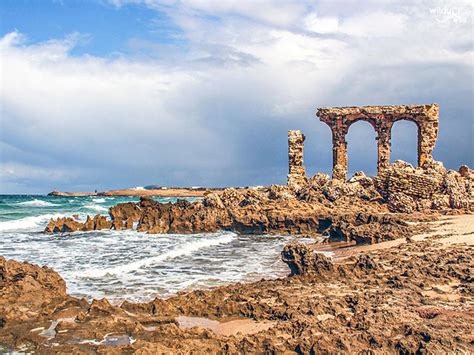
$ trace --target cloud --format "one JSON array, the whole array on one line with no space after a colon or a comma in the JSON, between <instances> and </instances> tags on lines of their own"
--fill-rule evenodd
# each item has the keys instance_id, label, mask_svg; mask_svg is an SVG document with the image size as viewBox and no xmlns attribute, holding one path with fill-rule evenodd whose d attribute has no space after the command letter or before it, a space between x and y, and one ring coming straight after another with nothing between
<instances>
[{"instance_id":1,"label":"cloud","mask_svg":"<svg viewBox=\"0 0 474 355\"><path fill-rule=\"evenodd\" d=\"M284 183L286 173L286 130L302 129L307 136L306 159L309 172L330 171L331 148L329 128L315 119L315 107L338 105L390 104L437 102L441 104L440 140L434 154L452 168L462 163L472 164L472 21L462 21L426 3L401 7L395 3L361 5L348 3L344 7L321 1L317 6L300 2L199 1L195 2L113 0L113 6L147 6L156 11L165 13L180 30L185 46L169 47L138 38L129 39L131 53L102 57L71 54L82 35L74 34L40 43L29 43L27 35L11 31L0 40L1 69L1 160L8 177L0 186L1 192L48 191L54 187L64 189L100 189L156 183L167 185L235 185ZM376 167L361 154L367 132L360 131L350 144L356 144L352 165L373 173ZM464 10L470 6L461 4L458 8Z\"/></svg>"}]
</instances>

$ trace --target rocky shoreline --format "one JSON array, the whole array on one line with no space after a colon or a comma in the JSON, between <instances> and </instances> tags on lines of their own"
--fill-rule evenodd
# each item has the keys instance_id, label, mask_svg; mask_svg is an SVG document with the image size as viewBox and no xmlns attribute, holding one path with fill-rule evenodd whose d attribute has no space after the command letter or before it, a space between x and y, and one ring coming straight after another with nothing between
<instances>
[{"instance_id":1,"label":"rocky shoreline","mask_svg":"<svg viewBox=\"0 0 474 355\"><path fill-rule=\"evenodd\" d=\"M377 353L454 352L468 353L473 351L474 298L472 283L474 232L472 214L426 226L433 229L432 234L415 236L395 246L363 252L337 262L312 251L313 246L298 243L287 245L282 252L282 258L291 269L291 276L282 279L261 281L182 293L168 299L156 299L147 303L124 302L119 306L112 305L105 299L90 302L67 295L64 281L51 269L0 258L0 343L4 351L20 351L42 353L188 353L194 351L216 353L258 353L373 352ZM453 233L462 225L465 229L453 239ZM446 224L454 226L444 232L440 228ZM222 324L226 332L217 331Z\"/></svg>"},{"instance_id":2,"label":"rocky shoreline","mask_svg":"<svg viewBox=\"0 0 474 355\"><path fill-rule=\"evenodd\" d=\"M97 215L82 222L72 217L51 219L44 231L48 233L58 233L110 229L120 230L129 229L155 234L172 233L184 234L210 232L225 230L241 234L280 234L322 236L331 241L354 241L358 243L374 243L397 238L402 235L406 236L412 233L411 227L405 222L434 218L438 214L467 212L471 210L473 174L469 168L463 166L459 172L445 169L441 163L432 161L421 168L415 168L405 162L397 161L383 175L372 178L359 173L346 182L319 173L305 182L298 180L298 184L285 186L273 185L267 188L239 190L231 188L208 194L201 200L193 202L179 200L175 203L162 203L146 198L137 203L121 203L109 209L109 217Z\"/></svg>"},{"instance_id":3,"label":"rocky shoreline","mask_svg":"<svg viewBox=\"0 0 474 355\"><path fill-rule=\"evenodd\" d=\"M429 161L423 167L415 168L403 162L396 162L374 179L359 173L347 181L318 174L311 178L296 178L287 186L273 185L264 189L228 190L208 194L200 201L179 200L175 203L162 203L146 198L137 203L123 203L110 208L108 217L99 215L79 221L72 217L51 219L45 233L65 233L64 238L75 231L131 229L154 234L173 233L187 234L227 230L244 234L284 234L315 237L315 244L290 243L282 249L281 258L289 267L289 277L179 293L174 297L143 303L124 302L115 306L106 299L89 301L67 295L65 281L52 269L0 258L0 346L0 350L45 353L188 353L192 352L219 353L382 353L473 352L474 296L472 284L474 233L474 220L471 214L473 171L463 166L458 172L445 169L439 162ZM346 255L335 253L332 259L319 252L322 246L330 247L332 241L358 249ZM453 220L447 220L442 215L451 215Z\"/></svg>"}]
</instances>

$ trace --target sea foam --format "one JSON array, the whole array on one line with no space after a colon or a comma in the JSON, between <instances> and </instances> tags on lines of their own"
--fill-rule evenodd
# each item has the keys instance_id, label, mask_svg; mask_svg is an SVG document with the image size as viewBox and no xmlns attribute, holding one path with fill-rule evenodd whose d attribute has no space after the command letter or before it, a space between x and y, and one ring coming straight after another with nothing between
<instances>
[{"instance_id":1,"label":"sea foam","mask_svg":"<svg viewBox=\"0 0 474 355\"><path fill-rule=\"evenodd\" d=\"M45 225L51 218L55 218L64 217L64 214L44 214L44 215L25 217L20 219L8 221L4 221L0 222L0 231L28 230L35 230L39 229L39 230L43 229Z\"/></svg>"},{"instance_id":2,"label":"sea foam","mask_svg":"<svg viewBox=\"0 0 474 355\"><path fill-rule=\"evenodd\" d=\"M107 212L108 210L109 209L103 206L97 205L84 205L83 208L85 208L99 212Z\"/></svg>"},{"instance_id":3,"label":"sea foam","mask_svg":"<svg viewBox=\"0 0 474 355\"><path fill-rule=\"evenodd\" d=\"M202 239L184 243L175 248L156 256L121 265L109 268L93 269L85 270L87 271L78 272L76 276L91 278L100 278L109 275L118 275L132 272L136 270L149 267L160 263L167 260L192 254L200 249L229 243L235 238L236 234L230 232L219 236L202 237Z\"/></svg>"},{"instance_id":4,"label":"sea foam","mask_svg":"<svg viewBox=\"0 0 474 355\"><path fill-rule=\"evenodd\" d=\"M31 201L26 201L17 203L16 205L20 206L37 207L49 207L60 206L57 204L51 203L51 202L35 199Z\"/></svg>"}]
</instances>

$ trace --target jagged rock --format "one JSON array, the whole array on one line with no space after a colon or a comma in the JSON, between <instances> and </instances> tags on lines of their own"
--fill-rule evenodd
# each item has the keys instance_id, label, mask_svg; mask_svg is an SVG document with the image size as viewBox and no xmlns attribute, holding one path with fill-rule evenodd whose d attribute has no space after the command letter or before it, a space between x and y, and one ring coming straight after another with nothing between
<instances>
[{"instance_id":1,"label":"jagged rock","mask_svg":"<svg viewBox=\"0 0 474 355\"><path fill-rule=\"evenodd\" d=\"M271 185L269 190L268 197L269 199L276 200L290 200L295 198L295 196L292 190L288 186L276 185Z\"/></svg>"},{"instance_id":2,"label":"jagged rock","mask_svg":"<svg viewBox=\"0 0 474 355\"><path fill-rule=\"evenodd\" d=\"M268 201L270 197L270 193L265 193L261 191L255 190L249 190L244 193L244 198L239 204L240 207L251 206L256 206L263 203L268 202Z\"/></svg>"},{"instance_id":3,"label":"jagged rock","mask_svg":"<svg viewBox=\"0 0 474 355\"><path fill-rule=\"evenodd\" d=\"M140 206L132 202L127 203L119 204L109 209L109 214L112 220L112 225L115 230L128 229L133 228L134 223L138 222L141 216L141 210ZM140 204L142 205L153 202L153 200L147 199L142 199Z\"/></svg>"},{"instance_id":4,"label":"jagged rock","mask_svg":"<svg viewBox=\"0 0 474 355\"><path fill-rule=\"evenodd\" d=\"M324 275L334 271L334 266L330 259L323 254L314 252L309 246L301 243L291 243L286 245L281 253L282 261L287 264L291 271L291 276L303 275L307 275L311 274L316 275Z\"/></svg>"},{"instance_id":5,"label":"jagged rock","mask_svg":"<svg viewBox=\"0 0 474 355\"><path fill-rule=\"evenodd\" d=\"M465 165L461 165L458 171L460 175L464 178L466 178L471 179L472 171L469 167Z\"/></svg>"},{"instance_id":6,"label":"jagged rock","mask_svg":"<svg viewBox=\"0 0 474 355\"><path fill-rule=\"evenodd\" d=\"M361 255L360 255L355 263L355 267L359 269L373 270L377 268L377 264L374 260L372 256L369 254L363 254Z\"/></svg>"},{"instance_id":7,"label":"jagged rock","mask_svg":"<svg viewBox=\"0 0 474 355\"><path fill-rule=\"evenodd\" d=\"M45 267L41 267L25 262L19 262L12 260L7 260L0 255L0 323L6 324L11 320L31 320L47 314L47 305L55 302L59 302L67 297L66 292L66 285L63 279L52 269Z\"/></svg>"},{"instance_id":8,"label":"jagged rock","mask_svg":"<svg viewBox=\"0 0 474 355\"><path fill-rule=\"evenodd\" d=\"M45 229L45 232L50 233L55 233L72 232L79 231L83 229L83 223L77 221L70 217L62 217L64 218L50 219Z\"/></svg>"},{"instance_id":9,"label":"jagged rock","mask_svg":"<svg viewBox=\"0 0 474 355\"><path fill-rule=\"evenodd\" d=\"M446 171L442 165L434 161L428 161L424 164L430 172L422 168L416 168L402 161L396 161L393 165L389 166L382 175L372 178L362 173L355 174L351 180L331 179L325 174L316 174L298 192L287 186L273 185L266 189L250 189L244 190L226 189L221 193L210 193L201 201L190 202L185 200L164 204L154 200L144 198L138 203L128 203L120 204L110 209L111 223L103 216L97 216L82 223L69 218L65 218L50 222L46 228L45 232L56 232L113 228L118 229L132 229L137 224L137 230L150 233L200 233L227 230L247 234L303 234L314 235L325 231L322 221L328 220L330 216L338 217L332 227L332 239L353 240L362 243L369 243L395 238L397 226L390 231L367 222L367 226L353 225L353 221L344 215L354 216L363 211L375 216L388 212L411 214L418 211L427 212L435 210L444 211L451 209L469 209L472 186L471 180L454 171ZM379 236L373 235L376 230Z\"/></svg>"},{"instance_id":10,"label":"jagged rock","mask_svg":"<svg viewBox=\"0 0 474 355\"><path fill-rule=\"evenodd\" d=\"M239 205L244 199L244 195L240 192L237 190L233 188L227 188L229 189L225 189L220 197L225 207L234 207Z\"/></svg>"},{"instance_id":11,"label":"jagged rock","mask_svg":"<svg viewBox=\"0 0 474 355\"><path fill-rule=\"evenodd\" d=\"M331 217L331 222L326 232L329 236L329 241L354 241L359 244L371 244L399 238L411 234L410 228L403 220L395 215L375 215L364 213L349 214Z\"/></svg>"},{"instance_id":12,"label":"jagged rock","mask_svg":"<svg viewBox=\"0 0 474 355\"><path fill-rule=\"evenodd\" d=\"M111 228L112 224L106 217L98 214L92 218L89 215L84 223L79 222L74 219L69 217L59 218L55 220L51 219L45 229L45 232L50 233L60 233L82 231L86 231L107 229Z\"/></svg>"},{"instance_id":13,"label":"jagged rock","mask_svg":"<svg viewBox=\"0 0 474 355\"><path fill-rule=\"evenodd\" d=\"M450 170L446 170L441 162L428 159L422 167L415 168L408 164L402 161L397 161L386 170L384 174L376 179L377 188L387 201L390 211L394 212L411 213L414 211L420 211L425 212L431 209L440 210L448 208L469 210L470 206L470 193L471 179L463 177L460 173ZM446 206L446 198L449 197L449 206Z\"/></svg>"},{"instance_id":14,"label":"jagged rock","mask_svg":"<svg viewBox=\"0 0 474 355\"><path fill-rule=\"evenodd\" d=\"M331 180L331 179L328 174L318 173L309 179L308 184L309 185L316 188L320 188L328 184Z\"/></svg>"},{"instance_id":15,"label":"jagged rock","mask_svg":"<svg viewBox=\"0 0 474 355\"><path fill-rule=\"evenodd\" d=\"M98 230L109 229L112 227L112 223L104 216L98 214L92 218L91 219L89 215L81 230L85 231Z\"/></svg>"},{"instance_id":16,"label":"jagged rock","mask_svg":"<svg viewBox=\"0 0 474 355\"><path fill-rule=\"evenodd\" d=\"M465 208L465 209L469 208L469 196L467 187L466 189L466 184L460 173L451 170L446 173L444 180L444 186L446 191L449 195L450 201L450 207L457 209Z\"/></svg>"},{"instance_id":17,"label":"jagged rock","mask_svg":"<svg viewBox=\"0 0 474 355\"><path fill-rule=\"evenodd\" d=\"M203 205L206 207L215 208L224 209L225 207L221 199L218 194L214 193L209 193L203 200Z\"/></svg>"}]
</instances>

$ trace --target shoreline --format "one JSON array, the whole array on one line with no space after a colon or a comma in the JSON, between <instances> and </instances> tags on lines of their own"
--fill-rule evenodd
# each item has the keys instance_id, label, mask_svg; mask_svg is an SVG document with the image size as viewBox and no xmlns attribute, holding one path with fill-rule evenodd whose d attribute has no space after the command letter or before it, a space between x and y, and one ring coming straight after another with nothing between
<instances>
[{"instance_id":1,"label":"shoreline","mask_svg":"<svg viewBox=\"0 0 474 355\"><path fill-rule=\"evenodd\" d=\"M365 246L355 246L350 255L332 260L320 254L313 254L304 246L287 250L300 250L303 258L313 255L315 259L300 270L301 275L246 283L235 283L206 290L183 292L166 299L157 298L151 302L135 303L125 301L118 307L104 299L88 302L66 295L64 282L54 271L29 264L7 261L6 288L0 306L6 316L0 329L0 344L7 350L47 352L107 351L189 352L199 349L205 352L291 352L308 353L317 350L323 352L357 352L369 349L380 352L400 351L415 352L472 351L473 297L469 287L469 270L473 267L472 250L474 243L474 214L444 217L434 222L420 222L424 231L411 237ZM22 269L25 275L36 275L36 292L15 275Z\"/></svg>"}]
</instances>

